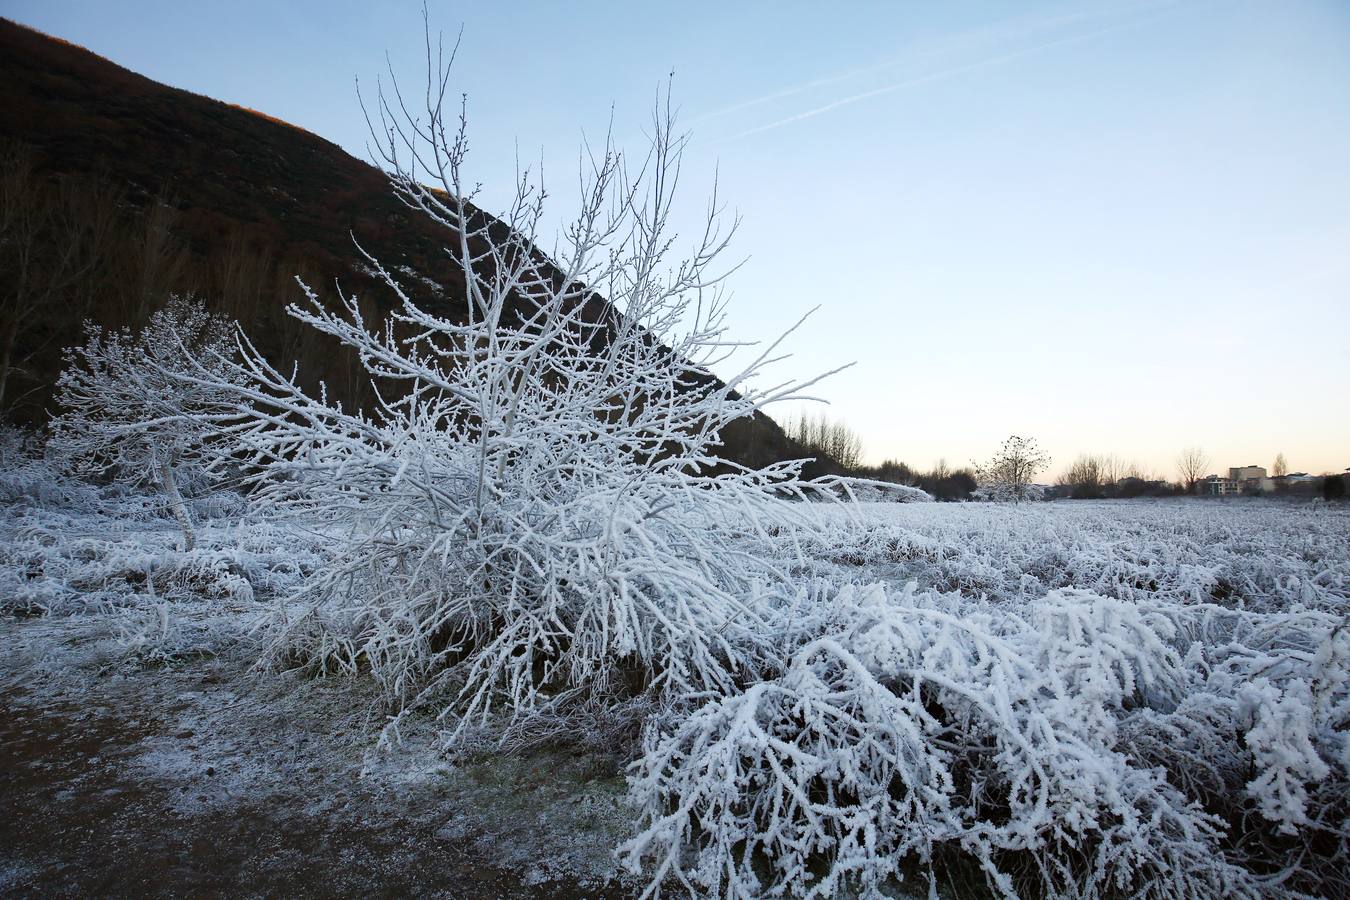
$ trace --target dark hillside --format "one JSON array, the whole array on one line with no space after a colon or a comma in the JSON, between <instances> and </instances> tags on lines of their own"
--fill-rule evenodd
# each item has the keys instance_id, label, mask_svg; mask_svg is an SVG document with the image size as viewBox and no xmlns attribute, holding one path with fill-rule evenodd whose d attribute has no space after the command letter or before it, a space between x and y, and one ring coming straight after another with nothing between
<instances>
[{"instance_id":1,"label":"dark hillside","mask_svg":"<svg viewBox=\"0 0 1350 900\"><path fill-rule=\"evenodd\" d=\"M320 137L263 114L153 82L78 47L3 20L0 24L0 71L6 136L35 147L45 173L114 179L124 185L132 202L143 205L156 196L167 197L182 215L179 227L195 253L210 254L232 229L244 229L250 239L283 258L303 258L326 273L350 273L353 234L379 256L425 269L431 277L446 276L447 265L436 255L443 239L428 223L414 220L390 193L382 173Z\"/></svg>"},{"instance_id":2,"label":"dark hillside","mask_svg":"<svg viewBox=\"0 0 1350 900\"><path fill-rule=\"evenodd\" d=\"M0 409L18 421L43 421L64 346L77 342L86 316L107 325L138 324L170 291L197 292L212 306L240 320L271 359L298 363L310 377L327 381L336 396L361 404L368 398L354 361L288 319L281 310L299 296L295 274L321 290L336 283L378 305L376 282L360 270L353 237L392 271L405 267L445 288L432 295L423 282L409 278L410 289L440 313L453 316L463 307L463 278L441 251L452 240L442 227L412 214L393 196L383 173L321 137L263 114L157 83L76 46L0 18L0 116L6 168L4 253L0 255L0 376ZM753 465L800 455L798 447L768 417L758 416L723 435L733 456ZM14 250L31 247L29 264L21 264ZM595 317L604 317L607 307L597 296Z\"/></svg>"}]
</instances>

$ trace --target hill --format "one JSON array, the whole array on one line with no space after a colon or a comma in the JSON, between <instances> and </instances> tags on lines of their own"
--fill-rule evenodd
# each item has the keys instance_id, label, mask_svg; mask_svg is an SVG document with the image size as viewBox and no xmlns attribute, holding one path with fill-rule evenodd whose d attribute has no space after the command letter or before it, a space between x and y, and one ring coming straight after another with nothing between
<instances>
[{"instance_id":1,"label":"hill","mask_svg":"<svg viewBox=\"0 0 1350 900\"><path fill-rule=\"evenodd\" d=\"M297 362L311 381L325 380L335 395L361 405L370 399L355 358L332 347L283 314L284 306L299 297L295 275L316 287L340 283L380 307L378 283L358 266L353 237L391 270L415 272L443 288L432 293L424 281L409 281L419 300L443 315L457 316L464 307L463 277L441 250L456 237L437 224L414 215L392 195L385 174L317 135L261 113L158 83L74 45L0 18L0 102L4 125L4 252L0 256L0 409L19 422L43 421L64 347L78 341L86 317L108 326L139 323L172 291L197 293L211 306L239 320L274 362ZM760 415L723 433L731 457L753 466L802 453L770 418ZM608 305L596 296L588 314L603 318Z\"/></svg>"}]
</instances>

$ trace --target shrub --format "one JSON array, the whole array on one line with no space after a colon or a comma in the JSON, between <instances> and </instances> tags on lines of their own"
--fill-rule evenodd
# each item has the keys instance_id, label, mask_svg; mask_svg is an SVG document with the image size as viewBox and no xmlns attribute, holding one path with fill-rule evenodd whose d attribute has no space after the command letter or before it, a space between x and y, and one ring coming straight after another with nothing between
<instances>
[{"instance_id":1,"label":"shrub","mask_svg":"<svg viewBox=\"0 0 1350 900\"><path fill-rule=\"evenodd\" d=\"M57 401L64 411L52 421L51 452L66 459L81 473L109 474L132 485L150 477L158 482L182 530L186 550L192 550L196 535L179 486L184 477L200 480L212 464L211 445L217 436L208 422L232 400L233 323L207 312L200 301L174 296L137 334L126 328L108 331L86 322L87 343L67 350L67 365L57 382Z\"/></svg>"},{"instance_id":2,"label":"shrub","mask_svg":"<svg viewBox=\"0 0 1350 900\"><path fill-rule=\"evenodd\" d=\"M501 713L507 736L606 698L727 693L778 658L771 618L796 593L789 563L815 504L781 502L805 494L798 460L751 470L717 455L720 430L772 401L795 398L798 385L759 389L753 380L775 353L776 342L723 384L709 373L727 358L721 275L712 269L729 237L712 219L688 258L671 260L668 220L682 140L673 135L669 110L657 115L651 156L634 170L609 146L588 171L581 207L555 260L544 257L531 241L544 196L526 182L500 221L474 209L463 184L464 130L437 138L441 111L432 97L430 139L417 144L418 123L403 123L408 145L391 149L395 191L409 206L448 228L469 297L466 317L436 314L413 302L392 272L370 261L398 302L389 320L369 327L354 296L333 312L311 292L289 314L357 351L384 398L371 416L346 410L271 367L251 346L225 380L200 371L192 382L234 392L242 411L217 417L257 467L257 502L335 517L352 537L277 620L272 658L305 662L320 671L370 671L400 711L433 701L454 724L450 743L466 740ZM414 149L445 173L439 191L425 187L397 153ZM839 484L829 479L811 486L818 495Z\"/></svg>"}]
</instances>

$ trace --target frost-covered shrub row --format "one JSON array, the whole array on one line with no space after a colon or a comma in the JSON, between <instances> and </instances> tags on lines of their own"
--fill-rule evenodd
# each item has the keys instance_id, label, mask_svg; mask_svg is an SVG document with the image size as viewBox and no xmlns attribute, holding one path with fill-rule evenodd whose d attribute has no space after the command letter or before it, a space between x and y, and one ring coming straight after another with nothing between
<instances>
[{"instance_id":1,"label":"frost-covered shrub row","mask_svg":"<svg viewBox=\"0 0 1350 900\"><path fill-rule=\"evenodd\" d=\"M1137 603L1075 590L1059 590L1016 604L915 589L844 588L821 616L820 635L799 647L784 674L687 708L650 728L632 787L647 809L647 828L624 848L634 866L644 859L661 875L700 894L750 897L780 894L828 896L846 885L867 894L894 882L901 871L939 872L961 858L984 869L992 888L1004 895L1255 896L1284 888L1333 893L1343 890L1350 760L1345 724L1350 707L1346 678L1350 641L1341 617L1311 611L1289 614L1236 612L1212 606Z\"/></svg>"},{"instance_id":2,"label":"frost-covered shrub row","mask_svg":"<svg viewBox=\"0 0 1350 900\"><path fill-rule=\"evenodd\" d=\"M688 704L650 725L633 787L647 810L646 829L624 848L631 865L650 864L660 876L698 892L732 896L831 894L842 885L877 890L903 872L948 872L962 860L980 867L1001 894L1192 896L1344 893L1350 824L1350 636L1346 627L1346 572L1350 519L1344 510L1259 503L1235 507L1183 503L1051 507L1028 512L984 506L898 509L879 505L824 535L820 571L838 578L918 578L926 585L845 587L818 611L794 608L798 643L784 672L722 697ZM1099 591L1063 587L1076 578Z\"/></svg>"},{"instance_id":3,"label":"frost-covered shrub row","mask_svg":"<svg viewBox=\"0 0 1350 900\"><path fill-rule=\"evenodd\" d=\"M887 890L904 872L910 889L974 868L1004 895L1237 896L1344 893L1349 782L1347 664L1350 659L1340 548L1350 535L1345 512L1258 502L1235 506L1181 501L1155 504L1060 504L1033 512L994 506L864 507L831 527L833 543L793 562L796 590L747 594L746 606L768 631L750 642L729 629L725 649L743 664L724 688L654 700L647 690L625 700L606 695L527 716L508 735L511 746L572 737L580 727L620 741L635 716L649 718L631 786L646 818L622 857L649 876L652 890L727 896L800 895ZM88 486L54 484L7 508L3 524L3 594L42 612L109 616L126 652L155 661L209 652L247 632L326 565L325 548L338 546L322 516L291 522L213 520L203 524L199 549L181 552L163 503ZM1020 570L1052 537L1073 548L1076 578L1103 572L1100 591L1031 584ZM1223 606L1149 557L1170 560L1183 573L1205 556L1197 535L1209 540L1208 573L1244 586L1242 595ZM938 590L932 583L975 578L998 590ZM859 547L892 548L858 569ZM1304 604L1277 603L1296 577ZM1282 577L1254 577L1260 556ZM41 464L31 459L16 467L32 475ZM770 539L759 548L786 560Z\"/></svg>"},{"instance_id":4,"label":"frost-covered shrub row","mask_svg":"<svg viewBox=\"0 0 1350 900\"><path fill-rule=\"evenodd\" d=\"M91 508L98 502L99 492L96 487L83 481L64 477L60 468L47 456L42 435L33 432L0 424L0 503L8 507L21 507L35 504Z\"/></svg>"},{"instance_id":5,"label":"frost-covered shrub row","mask_svg":"<svg viewBox=\"0 0 1350 900\"><path fill-rule=\"evenodd\" d=\"M0 522L0 607L6 612L67 615L104 612L169 602L194 607L240 604L256 612L264 609L258 601L284 597L327 557L323 550L289 529L258 521L204 525L202 545L191 551L179 551L173 531L162 518L133 522L103 513L29 509L6 514ZM151 504L136 504L137 511Z\"/></svg>"},{"instance_id":6,"label":"frost-covered shrub row","mask_svg":"<svg viewBox=\"0 0 1350 900\"><path fill-rule=\"evenodd\" d=\"M904 518L912 539L948 540L953 531L986 535L944 555L948 568L1016 576L1025 549L1055 526L1080 546L1121 551L1117 527L1148 547L1189 546L1184 522L1195 507L1250 552L1245 527L1262 521L1266 557L1277 567L1287 544L1296 544L1318 594L1303 608L1279 612L1228 608L1190 595L1109 597L1082 590L1054 589L992 597L882 584L841 586L838 563L825 559L792 601L772 604L775 658L787 661L724 692L656 708L632 787L649 820L624 853L675 892L751 896L885 887L902 871L922 879L931 860L939 885L962 860L986 868L995 887L1020 894L1202 896L1342 891L1347 787L1347 635L1330 578L1338 560L1316 558L1350 531L1345 515L1266 504L1210 508L1184 502L1141 506L1058 506L1031 517L1007 508L924 507L925 519L878 504L853 525L853 534L897 529L885 519ZM255 623L262 611L249 597L282 597L322 561L304 550L303 530L257 523L203 528L203 549L178 553L166 511L120 518L117 510L33 502L10 506L4 524L4 570L52 612L113 615L127 650L152 659L179 657L215 647L223 615ZM863 576L904 571L884 557ZM1245 596L1247 607L1272 607L1267 594ZM63 498L80 490L55 486L49 493ZM600 729L603 707L589 709Z\"/></svg>"}]
</instances>

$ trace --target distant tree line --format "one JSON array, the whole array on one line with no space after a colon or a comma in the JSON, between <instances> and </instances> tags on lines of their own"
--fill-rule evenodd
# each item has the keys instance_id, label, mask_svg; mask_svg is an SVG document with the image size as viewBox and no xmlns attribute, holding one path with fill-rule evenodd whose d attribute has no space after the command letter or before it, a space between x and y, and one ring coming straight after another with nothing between
<instances>
[{"instance_id":1,"label":"distant tree line","mask_svg":"<svg viewBox=\"0 0 1350 900\"><path fill-rule=\"evenodd\" d=\"M1147 471L1138 463L1110 454L1083 453L1048 487L1034 484L1036 476L1050 464L1050 459L1038 450L1035 439L1011 436L990 461L954 469L940 458L929 471L921 471L900 460L889 458L876 465L863 465L861 436L846 424L823 415L788 418L783 430L810 455L838 465L848 476L920 488L939 501L962 501L974 499L1123 499L1193 495L1209 475L1212 459L1201 447L1188 447L1177 456L1177 481ZM1350 493L1350 473L1310 478L1299 473L1290 473L1286 456L1279 452L1270 468L1275 494L1342 500Z\"/></svg>"},{"instance_id":2,"label":"distant tree line","mask_svg":"<svg viewBox=\"0 0 1350 900\"><path fill-rule=\"evenodd\" d=\"M975 473L971 468L951 468L944 459L939 459L929 471L922 471L896 459L887 459L877 465L863 465L863 445L860 435L841 420L833 420L823 413L813 417L805 414L787 418L782 425L785 433L800 445L808 455L835 463L849 476L876 481L920 488L938 500L957 501L970 499L977 488Z\"/></svg>"},{"instance_id":3,"label":"distant tree line","mask_svg":"<svg viewBox=\"0 0 1350 900\"><path fill-rule=\"evenodd\" d=\"M931 469L925 472L913 468L899 460L887 459L879 465L861 467L855 472L860 477L890 483L919 487L939 501L960 501L970 499L977 487L977 482L974 472L969 468L951 469L944 459L939 459Z\"/></svg>"},{"instance_id":4,"label":"distant tree line","mask_svg":"<svg viewBox=\"0 0 1350 900\"><path fill-rule=\"evenodd\" d=\"M1323 498L1329 501L1344 501L1350 491L1347 484L1350 479L1350 474L1331 474L1324 477L1322 483L1322 490Z\"/></svg>"},{"instance_id":5,"label":"distant tree line","mask_svg":"<svg viewBox=\"0 0 1350 900\"><path fill-rule=\"evenodd\" d=\"M1082 454L1057 480L1052 496L1073 499L1099 499L1193 495L1202 492L1198 489L1211 475L1212 458L1200 447L1187 447L1177 457L1177 480L1172 482L1160 475L1146 473L1137 463L1124 461L1111 454ZM1303 473L1291 473L1285 455L1279 452L1271 466L1269 479L1254 479L1242 485L1243 495L1258 495L1267 491L1281 496L1311 498L1319 495L1328 500L1342 499L1346 494L1348 475L1332 473L1313 478Z\"/></svg>"},{"instance_id":6,"label":"distant tree line","mask_svg":"<svg viewBox=\"0 0 1350 900\"><path fill-rule=\"evenodd\" d=\"M1183 489L1161 477L1146 473L1138 463L1124 461L1111 454L1083 454L1078 457L1056 481L1056 495L1073 499L1130 498L1145 496L1169 496L1181 493ZM1195 474L1193 484L1202 476Z\"/></svg>"},{"instance_id":7,"label":"distant tree line","mask_svg":"<svg viewBox=\"0 0 1350 900\"><path fill-rule=\"evenodd\" d=\"M783 426L785 432L813 456L827 458L851 473L861 467L862 443L860 436L844 422L832 420L822 412L813 418L804 413L794 418L788 418Z\"/></svg>"},{"instance_id":8,"label":"distant tree line","mask_svg":"<svg viewBox=\"0 0 1350 900\"><path fill-rule=\"evenodd\" d=\"M1268 479L1253 479L1242 485L1241 493L1248 495L1259 495L1269 491L1281 496L1309 498L1319 496L1327 500L1339 500L1345 498L1350 477L1350 469L1343 473L1324 473L1320 477L1301 472L1291 472L1287 457L1279 451L1270 467ZM1208 477L1212 459L1199 447L1190 447L1181 452L1177 462L1179 481L1173 486L1176 493L1194 494Z\"/></svg>"}]
</instances>

